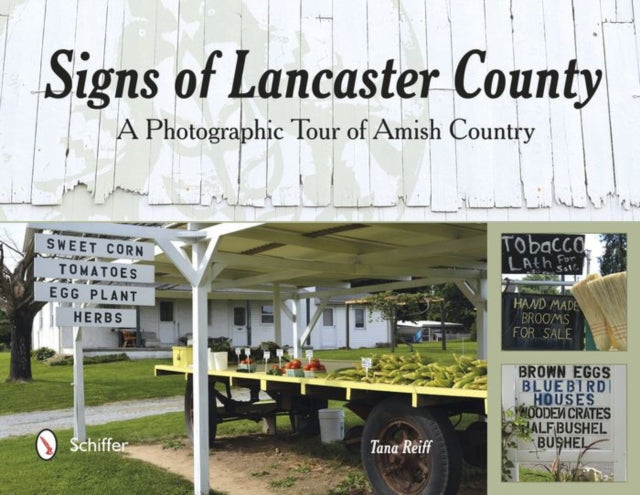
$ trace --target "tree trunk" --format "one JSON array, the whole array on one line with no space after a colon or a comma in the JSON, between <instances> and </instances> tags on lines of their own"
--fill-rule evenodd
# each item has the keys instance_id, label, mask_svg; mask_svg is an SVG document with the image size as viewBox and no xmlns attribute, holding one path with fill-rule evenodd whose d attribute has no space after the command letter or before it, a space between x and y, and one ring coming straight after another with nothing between
<instances>
[{"instance_id":1,"label":"tree trunk","mask_svg":"<svg viewBox=\"0 0 640 495\"><path fill-rule=\"evenodd\" d=\"M32 381L31 358L32 326L34 315L29 311L22 311L18 310L14 314L10 321L11 339L10 373L6 381Z\"/></svg>"}]
</instances>

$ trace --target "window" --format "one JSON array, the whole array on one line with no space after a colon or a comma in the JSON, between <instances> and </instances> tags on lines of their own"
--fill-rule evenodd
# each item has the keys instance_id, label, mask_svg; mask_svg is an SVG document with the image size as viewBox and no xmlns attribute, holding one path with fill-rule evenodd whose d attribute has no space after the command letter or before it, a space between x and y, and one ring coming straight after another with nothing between
<instances>
[{"instance_id":1,"label":"window","mask_svg":"<svg viewBox=\"0 0 640 495\"><path fill-rule=\"evenodd\" d=\"M334 326L333 310L332 308L328 308L323 311L323 326L329 327Z\"/></svg>"},{"instance_id":2,"label":"window","mask_svg":"<svg viewBox=\"0 0 640 495\"><path fill-rule=\"evenodd\" d=\"M160 322L170 322L174 321L174 306L172 301L161 301L160 304Z\"/></svg>"},{"instance_id":3,"label":"window","mask_svg":"<svg viewBox=\"0 0 640 495\"><path fill-rule=\"evenodd\" d=\"M234 307L233 312L233 322L234 326L246 326L246 312L245 308L241 307Z\"/></svg>"},{"instance_id":4,"label":"window","mask_svg":"<svg viewBox=\"0 0 640 495\"><path fill-rule=\"evenodd\" d=\"M357 308L354 310L355 316L355 328L358 329L364 329L365 325L365 309L361 308Z\"/></svg>"},{"instance_id":5,"label":"window","mask_svg":"<svg viewBox=\"0 0 640 495\"><path fill-rule=\"evenodd\" d=\"M263 305L265 306L261 306L261 323L266 324L271 324L274 322L273 307L272 305Z\"/></svg>"}]
</instances>

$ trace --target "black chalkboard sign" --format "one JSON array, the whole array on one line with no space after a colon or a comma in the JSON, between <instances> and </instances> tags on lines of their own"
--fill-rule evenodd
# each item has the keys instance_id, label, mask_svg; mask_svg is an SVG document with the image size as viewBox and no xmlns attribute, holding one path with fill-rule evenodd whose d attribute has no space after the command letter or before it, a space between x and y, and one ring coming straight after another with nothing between
<instances>
[{"instance_id":1,"label":"black chalkboard sign","mask_svg":"<svg viewBox=\"0 0 640 495\"><path fill-rule=\"evenodd\" d=\"M503 293L502 298L502 350L582 350L584 346L584 318L575 299L571 296Z\"/></svg>"},{"instance_id":2,"label":"black chalkboard sign","mask_svg":"<svg viewBox=\"0 0 640 495\"><path fill-rule=\"evenodd\" d=\"M530 274L549 273L561 275L581 275L583 270L585 255L585 236L572 234L502 234L502 274Z\"/></svg>"}]
</instances>

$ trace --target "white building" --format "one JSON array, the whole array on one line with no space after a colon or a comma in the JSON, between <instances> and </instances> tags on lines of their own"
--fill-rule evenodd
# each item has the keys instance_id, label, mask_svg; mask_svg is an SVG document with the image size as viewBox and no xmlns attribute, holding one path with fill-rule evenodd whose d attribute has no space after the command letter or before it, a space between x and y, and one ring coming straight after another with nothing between
<instances>
[{"instance_id":1,"label":"white building","mask_svg":"<svg viewBox=\"0 0 640 495\"><path fill-rule=\"evenodd\" d=\"M349 305L349 334L347 337L347 308L344 297L329 300L323 309L308 342L314 349L322 349L372 347L377 343L389 342L390 324L376 315L369 317L369 308ZM226 337L232 339L232 346L255 346L264 341L275 341L273 302L266 298L262 300L225 300L209 299L207 315L209 337ZM154 307L139 307L140 330L147 347L171 347L192 336L191 300L184 298L170 299L158 299ZM71 327L59 327L55 325L55 303L48 303L34 319L32 347L49 347L61 353L71 353L73 345ZM86 328L83 332L83 344L86 349L112 349L122 345L122 340L117 327L109 328ZM308 324L321 302L318 298L298 301L296 314L302 318L304 325ZM293 346L293 322L285 316L282 320L282 333L280 345ZM291 308L293 301L286 301L285 305Z\"/></svg>"},{"instance_id":2,"label":"white building","mask_svg":"<svg viewBox=\"0 0 640 495\"><path fill-rule=\"evenodd\" d=\"M73 329L55 327L53 304L86 304L85 314L97 314L96 305L141 304L128 328L137 327L149 347L169 347L189 338L198 323L204 337L230 337L234 346L257 345L265 340L293 346L296 356L304 344L316 348L369 347L390 341L389 324L354 302L364 294L455 283L476 308L481 356L486 348L486 224L379 223L289 223L275 224L228 223L195 225L180 223L147 225L87 223L83 224L29 224L24 247L53 262L41 262L34 286L41 301L51 301L34 320L33 346L47 346L67 353L73 346ZM87 328L81 333L85 349L112 349L121 343L118 328ZM126 285L132 285L132 291L144 295L144 299L112 297L118 291L128 294ZM99 276L107 259L117 275ZM145 267L146 277L135 278L134 267ZM74 276L63 268L71 263L79 269ZM100 285L95 290L79 290L88 283ZM104 299L110 288L100 284L114 285L112 295Z\"/></svg>"}]
</instances>

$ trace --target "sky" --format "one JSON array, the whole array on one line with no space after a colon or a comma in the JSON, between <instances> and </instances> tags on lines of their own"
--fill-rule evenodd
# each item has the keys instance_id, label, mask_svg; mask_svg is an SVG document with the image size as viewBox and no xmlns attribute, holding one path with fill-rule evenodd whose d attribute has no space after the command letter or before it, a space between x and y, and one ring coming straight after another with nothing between
<instances>
[{"instance_id":1,"label":"sky","mask_svg":"<svg viewBox=\"0 0 640 495\"><path fill-rule=\"evenodd\" d=\"M0 223L0 240L12 246L16 247L20 250L22 250L25 231L27 223L15 223ZM6 263L9 268L13 268L19 259L19 256L10 249L4 249Z\"/></svg>"}]
</instances>

